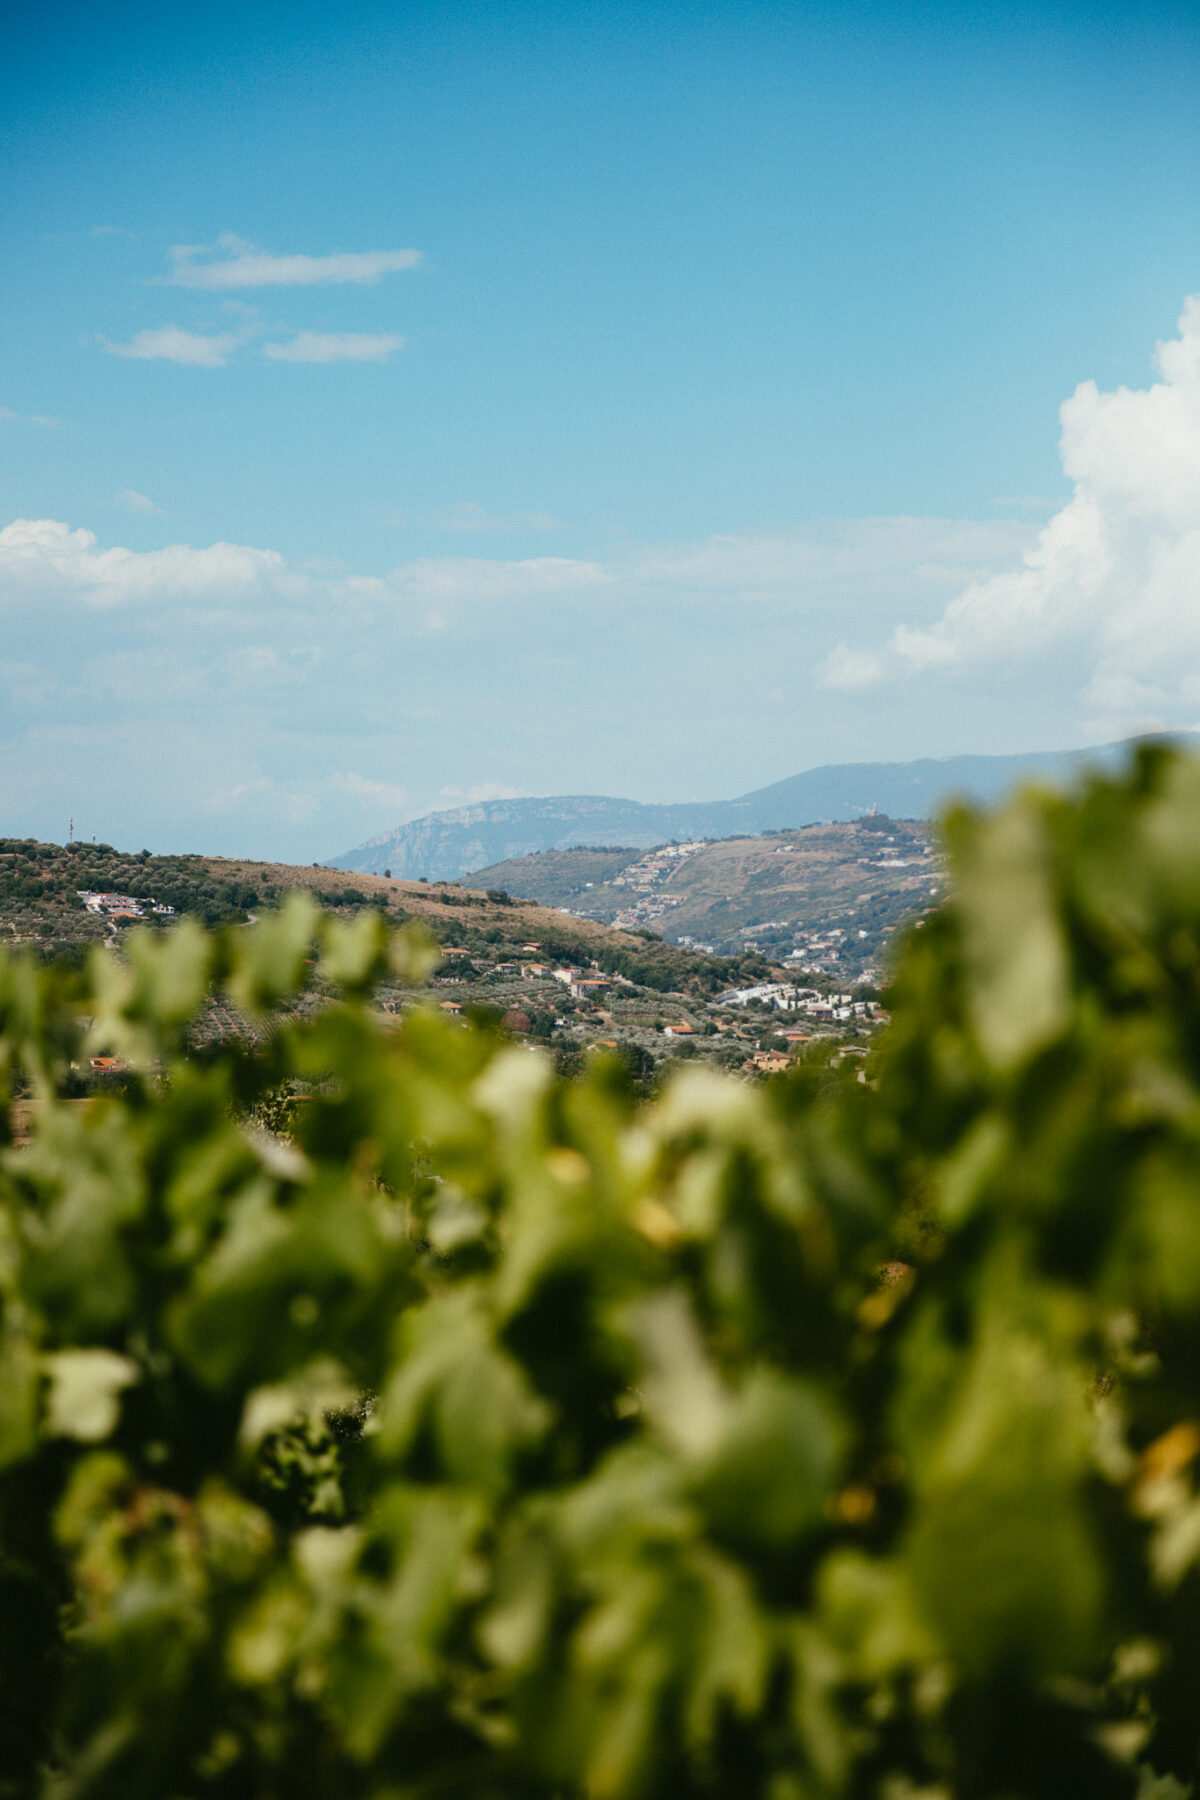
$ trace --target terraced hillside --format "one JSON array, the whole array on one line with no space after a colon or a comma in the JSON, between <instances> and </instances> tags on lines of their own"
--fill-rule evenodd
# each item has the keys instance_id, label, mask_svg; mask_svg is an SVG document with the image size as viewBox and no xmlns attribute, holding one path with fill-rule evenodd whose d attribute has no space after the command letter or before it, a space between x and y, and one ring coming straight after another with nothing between
<instances>
[{"instance_id":1,"label":"terraced hillside","mask_svg":"<svg viewBox=\"0 0 1200 1800\"><path fill-rule=\"evenodd\" d=\"M817 825L759 836L660 847L650 853L575 850L545 853L496 864L470 878L571 908L573 912L625 928L652 928L674 943L702 946L727 957L755 947L771 960L789 959L854 971L878 964L901 921L932 906L943 881L941 858L929 824L874 816L848 824Z\"/></svg>"}]
</instances>

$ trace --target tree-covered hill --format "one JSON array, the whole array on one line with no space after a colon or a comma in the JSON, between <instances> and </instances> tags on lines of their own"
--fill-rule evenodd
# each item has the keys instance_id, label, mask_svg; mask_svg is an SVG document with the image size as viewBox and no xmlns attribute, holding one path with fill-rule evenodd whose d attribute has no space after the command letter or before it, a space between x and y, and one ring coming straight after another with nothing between
<instances>
[{"instance_id":1,"label":"tree-covered hill","mask_svg":"<svg viewBox=\"0 0 1200 1800\"><path fill-rule=\"evenodd\" d=\"M122 895L145 903L153 900L210 925L242 921L278 905L292 891L311 893L325 908L352 914L364 908L380 908L396 923L418 918L446 946L502 947L516 954L530 942L543 958L596 965L662 991L716 992L744 973L760 973L764 964L753 952L732 960L717 959L662 942L653 934L626 933L512 896L500 888L471 889L445 883L410 882L325 868L207 857L121 853L106 845L73 844L64 846L32 840L0 839L0 942L28 944L44 957L78 959L87 945L128 929L135 921L87 911L79 890ZM166 927L166 918L152 917L145 922Z\"/></svg>"}]
</instances>

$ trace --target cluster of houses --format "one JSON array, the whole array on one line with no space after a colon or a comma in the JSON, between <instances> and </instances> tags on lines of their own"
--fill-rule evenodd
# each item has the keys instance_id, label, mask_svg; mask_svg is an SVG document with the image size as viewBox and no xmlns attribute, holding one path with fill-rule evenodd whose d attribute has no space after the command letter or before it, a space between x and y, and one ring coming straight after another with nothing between
<instances>
[{"instance_id":1,"label":"cluster of houses","mask_svg":"<svg viewBox=\"0 0 1200 1800\"><path fill-rule=\"evenodd\" d=\"M671 844L652 851L624 869L611 879L610 886L646 890L657 886L679 867L683 861L705 847L701 842L682 844Z\"/></svg>"},{"instance_id":2,"label":"cluster of houses","mask_svg":"<svg viewBox=\"0 0 1200 1800\"><path fill-rule=\"evenodd\" d=\"M685 903L687 895L670 893L651 893L639 898L630 905L621 909L613 915L611 923L622 930L653 925L672 909Z\"/></svg>"},{"instance_id":3,"label":"cluster of houses","mask_svg":"<svg viewBox=\"0 0 1200 1800\"><path fill-rule=\"evenodd\" d=\"M741 1006L757 1001L773 1007L782 1012L799 1012L817 1022L848 1022L855 1019L878 1020L885 1016L877 1004L871 1001L855 1001L850 993L822 995L812 988L799 988L785 983L765 983L754 986L730 990L718 997L718 1004Z\"/></svg>"},{"instance_id":4,"label":"cluster of houses","mask_svg":"<svg viewBox=\"0 0 1200 1800\"><path fill-rule=\"evenodd\" d=\"M595 1002L615 986L631 986L629 979L621 974L607 975L575 965L557 966L537 960L514 962L492 961L481 958L464 949L444 946L441 951L443 961L448 965L442 978L453 980L453 965L467 963L479 973L517 976L532 981L553 979L563 984L574 999ZM530 943L521 947L525 953L540 951L540 944ZM454 1003L446 1002L442 1010L454 1010Z\"/></svg>"},{"instance_id":5,"label":"cluster of houses","mask_svg":"<svg viewBox=\"0 0 1200 1800\"><path fill-rule=\"evenodd\" d=\"M686 895L660 892L662 885L681 865L686 859L705 847L701 842L664 846L647 854L612 878L610 886L631 889L638 897L612 917L612 924L627 929L654 924L670 910L684 903Z\"/></svg>"},{"instance_id":6,"label":"cluster of houses","mask_svg":"<svg viewBox=\"0 0 1200 1800\"><path fill-rule=\"evenodd\" d=\"M143 918L149 913L160 917L173 917L176 911L173 907L158 902L152 898L144 899L112 892L101 893L88 890L77 890L78 896L84 903L86 910L114 920Z\"/></svg>"}]
</instances>

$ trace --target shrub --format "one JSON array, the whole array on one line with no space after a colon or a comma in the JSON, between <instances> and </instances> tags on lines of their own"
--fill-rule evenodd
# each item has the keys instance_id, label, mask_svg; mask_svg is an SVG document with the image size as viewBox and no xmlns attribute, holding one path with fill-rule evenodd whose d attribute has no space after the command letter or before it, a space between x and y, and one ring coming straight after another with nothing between
<instances>
[{"instance_id":1,"label":"shrub","mask_svg":"<svg viewBox=\"0 0 1200 1800\"><path fill-rule=\"evenodd\" d=\"M1071 799L1033 792L991 816L960 810L947 823L955 898L904 945L891 992L895 1019L870 1086L814 1062L760 1088L690 1065L640 1102L624 1068L602 1056L565 1081L539 1053L416 1010L397 1028L373 1015L372 986L389 968L412 980L427 950L371 913L337 922L302 895L249 931L129 933L122 963L97 950L85 976L0 961L3 1067L34 1094L34 1137L0 1160L0 1778L10 1794L498 1800L863 1796L1181 1795L1197 1771L1200 1665L1200 765L1156 749ZM119 1054L135 1071L129 1091L80 1110L58 1099L84 1013L90 1051ZM259 1039L189 1063L180 1046L212 997L259 1020ZM334 999L299 1012L307 983Z\"/></svg>"}]
</instances>

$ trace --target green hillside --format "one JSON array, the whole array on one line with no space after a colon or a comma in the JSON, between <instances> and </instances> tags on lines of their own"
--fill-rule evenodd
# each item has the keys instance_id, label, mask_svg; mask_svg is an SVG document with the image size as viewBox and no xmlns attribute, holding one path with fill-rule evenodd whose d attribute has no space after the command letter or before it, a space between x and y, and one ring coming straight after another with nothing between
<instances>
[{"instance_id":1,"label":"green hillside","mask_svg":"<svg viewBox=\"0 0 1200 1800\"><path fill-rule=\"evenodd\" d=\"M441 944L499 956L518 955L527 945L545 960L593 965L659 991L712 993L760 970L699 952L511 895L499 882L468 889L457 885L402 881L334 869L188 855L166 856L122 853L106 845L68 844L0 838L0 941L29 945L42 956L77 961L91 943L119 937L131 924L166 925L172 917L192 915L207 924L238 923L271 908L297 887L310 890L323 906L352 914L367 907L383 910L393 923L421 919ZM129 899L144 909L142 918L121 911L91 912L79 891ZM157 916L149 910L154 901L172 912Z\"/></svg>"}]
</instances>

